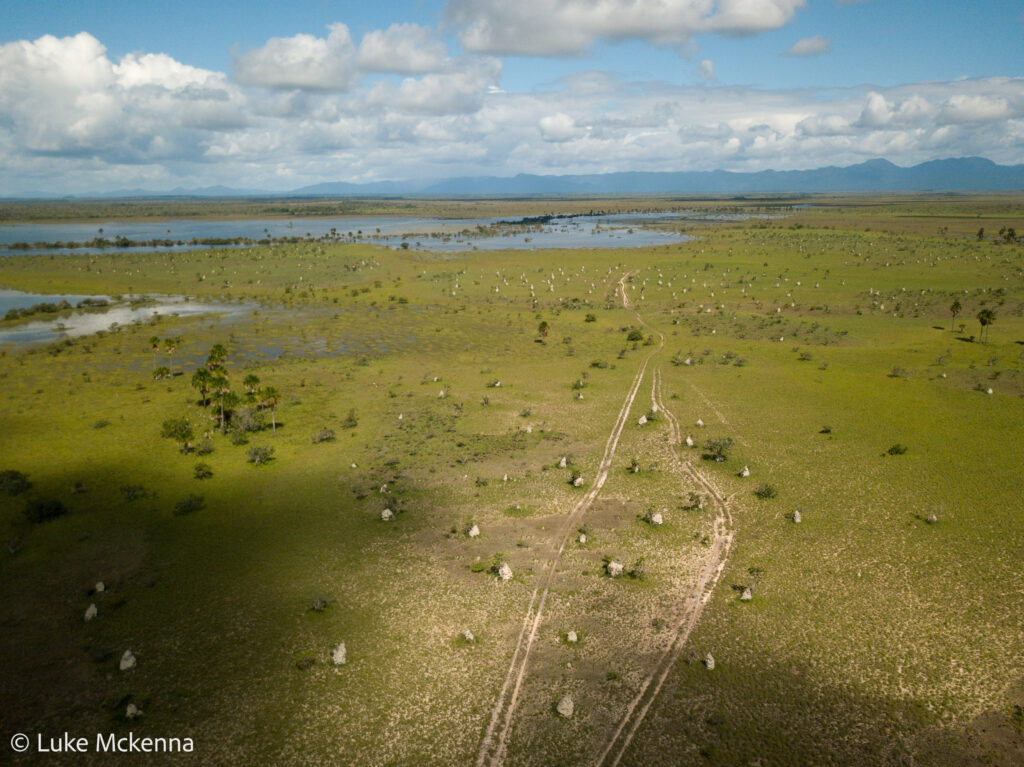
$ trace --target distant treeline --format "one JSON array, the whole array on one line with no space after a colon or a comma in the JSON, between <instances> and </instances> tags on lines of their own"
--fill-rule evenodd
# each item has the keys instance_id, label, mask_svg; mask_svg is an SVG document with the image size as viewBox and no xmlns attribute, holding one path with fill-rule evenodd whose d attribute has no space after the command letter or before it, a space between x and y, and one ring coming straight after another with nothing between
<instances>
[{"instance_id":1,"label":"distant treeline","mask_svg":"<svg viewBox=\"0 0 1024 767\"><path fill-rule=\"evenodd\" d=\"M219 237L197 238L186 240L161 239L135 240L120 236L111 239L99 237L86 241L19 242L0 246L0 250L21 251L91 248L95 249L202 246L219 247L249 245L292 244L317 240L336 240L341 239L340 235L332 233L318 238L310 236L265 237L260 239L245 237L223 238Z\"/></svg>"},{"instance_id":2,"label":"distant treeline","mask_svg":"<svg viewBox=\"0 0 1024 767\"><path fill-rule=\"evenodd\" d=\"M42 302L26 308L13 308L7 311L3 320L14 320L41 314L51 314L76 308L91 308L108 307L110 302L106 299L96 298L85 298L77 303L74 307L67 300L63 300L58 303L48 302Z\"/></svg>"}]
</instances>

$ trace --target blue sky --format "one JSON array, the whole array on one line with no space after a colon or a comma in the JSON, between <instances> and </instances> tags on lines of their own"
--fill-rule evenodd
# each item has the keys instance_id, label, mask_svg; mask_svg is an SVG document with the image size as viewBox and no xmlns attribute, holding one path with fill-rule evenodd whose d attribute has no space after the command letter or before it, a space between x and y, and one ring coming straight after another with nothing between
<instances>
[{"instance_id":1,"label":"blue sky","mask_svg":"<svg viewBox=\"0 0 1024 767\"><path fill-rule=\"evenodd\" d=\"M1024 5L1001 0L963 4L900 0L523 0L412 0L371 4L312 0L285 3L132 2L7 1L0 9L0 177L8 193L63 190L97 191L136 186L156 189L213 184L282 190L321 181L637 170L802 168L883 157L904 165L939 157L981 155L1005 163L1024 163Z\"/></svg>"}]
</instances>

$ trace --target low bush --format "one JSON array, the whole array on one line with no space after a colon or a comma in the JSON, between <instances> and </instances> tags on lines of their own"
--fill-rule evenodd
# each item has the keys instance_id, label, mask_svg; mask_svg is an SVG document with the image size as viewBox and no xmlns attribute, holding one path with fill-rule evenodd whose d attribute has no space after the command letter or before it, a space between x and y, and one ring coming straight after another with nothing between
<instances>
[{"instance_id":1,"label":"low bush","mask_svg":"<svg viewBox=\"0 0 1024 767\"><path fill-rule=\"evenodd\" d=\"M247 452L247 461L256 465L264 464L273 460L274 452L274 448L266 446L253 446Z\"/></svg>"},{"instance_id":2,"label":"low bush","mask_svg":"<svg viewBox=\"0 0 1024 767\"><path fill-rule=\"evenodd\" d=\"M205 500L203 495L195 494L190 494L184 499L175 504L173 513L178 516L188 515L205 508Z\"/></svg>"},{"instance_id":3,"label":"low bush","mask_svg":"<svg viewBox=\"0 0 1024 767\"><path fill-rule=\"evenodd\" d=\"M35 524L51 520L67 514L67 509L62 502L56 499L48 499L36 498L28 501L24 511L24 514L28 521Z\"/></svg>"},{"instance_id":4,"label":"low bush","mask_svg":"<svg viewBox=\"0 0 1024 767\"><path fill-rule=\"evenodd\" d=\"M16 470L9 469L0 471L0 491L7 495L12 496L18 495L29 489L31 485L26 474Z\"/></svg>"},{"instance_id":5,"label":"low bush","mask_svg":"<svg viewBox=\"0 0 1024 767\"><path fill-rule=\"evenodd\" d=\"M336 437L335 431L332 429L324 427L315 432L312 438L313 444L319 444L319 443L335 441Z\"/></svg>"}]
</instances>

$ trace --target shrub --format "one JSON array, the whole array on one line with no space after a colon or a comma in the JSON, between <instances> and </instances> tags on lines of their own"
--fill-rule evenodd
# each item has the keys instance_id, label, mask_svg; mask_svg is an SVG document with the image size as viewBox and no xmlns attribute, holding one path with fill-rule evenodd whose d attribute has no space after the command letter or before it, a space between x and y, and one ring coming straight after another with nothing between
<instances>
[{"instance_id":1,"label":"shrub","mask_svg":"<svg viewBox=\"0 0 1024 767\"><path fill-rule=\"evenodd\" d=\"M729 452L733 445L733 439L729 437L721 437L707 440L704 447L705 452L702 457L707 460L713 460L717 462L723 462L727 460Z\"/></svg>"},{"instance_id":2,"label":"shrub","mask_svg":"<svg viewBox=\"0 0 1024 767\"><path fill-rule=\"evenodd\" d=\"M683 510L698 510L703 508L705 504L704 497L700 494L692 491L688 493L687 504L683 506Z\"/></svg>"},{"instance_id":3,"label":"shrub","mask_svg":"<svg viewBox=\"0 0 1024 767\"><path fill-rule=\"evenodd\" d=\"M646 570L643 556L634 562L627 572L628 576L636 580L643 580L646 576Z\"/></svg>"},{"instance_id":4,"label":"shrub","mask_svg":"<svg viewBox=\"0 0 1024 767\"><path fill-rule=\"evenodd\" d=\"M120 492L126 501L130 502L138 499L147 497L149 494L142 485L124 485L119 488Z\"/></svg>"},{"instance_id":5,"label":"shrub","mask_svg":"<svg viewBox=\"0 0 1024 767\"><path fill-rule=\"evenodd\" d=\"M593 313L587 313L585 317L585 322L596 322L597 318L595 314Z\"/></svg>"},{"instance_id":6,"label":"shrub","mask_svg":"<svg viewBox=\"0 0 1024 767\"><path fill-rule=\"evenodd\" d=\"M629 331L627 337L627 341L634 342L638 342L644 339L643 333L638 329L633 329Z\"/></svg>"},{"instance_id":7,"label":"shrub","mask_svg":"<svg viewBox=\"0 0 1024 767\"><path fill-rule=\"evenodd\" d=\"M590 363L590 367L600 369L606 369L610 366L608 363L602 360L595 360Z\"/></svg>"},{"instance_id":8,"label":"shrub","mask_svg":"<svg viewBox=\"0 0 1024 767\"><path fill-rule=\"evenodd\" d=\"M14 496L24 492L31 487L26 474L16 470L4 470L0 472L0 491L10 496Z\"/></svg>"},{"instance_id":9,"label":"shrub","mask_svg":"<svg viewBox=\"0 0 1024 767\"><path fill-rule=\"evenodd\" d=\"M39 523L54 519L67 514L67 509L62 502L56 499L46 499L36 498L28 501L25 508L24 514L30 523Z\"/></svg>"},{"instance_id":10,"label":"shrub","mask_svg":"<svg viewBox=\"0 0 1024 767\"><path fill-rule=\"evenodd\" d=\"M356 415L354 409L350 409L348 414L342 423L342 427L347 429L351 428L355 428L358 424L358 420Z\"/></svg>"},{"instance_id":11,"label":"shrub","mask_svg":"<svg viewBox=\"0 0 1024 767\"><path fill-rule=\"evenodd\" d=\"M267 446L253 446L247 452L247 461L256 465L264 464L273 460L274 448Z\"/></svg>"},{"instance_id":12,"label":"shrub","mask_svg":"<svg viewBox=\"0 0 1024 767\"><path fill-rule=\"evenodd\" d=\"M94 422L93 427L95 429L101 429L106 427L110 425L110 421L106 419L101 419Z\"/></svg>"},{"instance_id":13,"label":"shrub","mask_svg":"<svg viewBox=\"0 0 1024 767\"><path fill-rule=\"evenodd\" d=\"M213 471L209 464L202 462L198 462L194 468L194 478L199 479L206 479L213 476Z\"/></svg>"},{"instance_id":14,"label":"shrub","mask_svg":"<svg viewBox=\"0 0 1024 767\"><path fill-rule=\"evenodd\" d=\"M905 454L907 452L908 448L899 443L895 443L886 450L887 454L892 456Z\"/></svg>"},{"instance_id":15,"label":"shrub","mask_svg":"<svg viewBox=\"0 0 1024 767\"><path fill-rule=\"evenodd\" d=\"M187 515L205 508L205 500L203 495L195 494L190 494L184 499L176 503L174 507L174 514L180 516Z\"/></svg>"},{"instance_id":16,"label":"shrub","mask_svg":"<svg viewBox=\"0 0 1024 767\"><path fill-rule=\"evenodd\" d=\"M313 444L317 444L325 442L330 442L336 440L336 435L333 429L323 427L313 434L312 440Z\"/></svg>"},{"instance_id":17,"label":"shrub","mask_svg":"<svg viewBox=\"0 0 1024 767\"><path fill-rule=\"evenodd\" d=\"M774 498L777 496L777 490L773 485L766 483L761 483L754 491L755 496L762 500L766 500Z\"/></svg>"},{"instance_id":18,"label":"shrub","mask_svg":"<svg viewBox=\"0 0 1024 767\"><path fill-rule=\"evenodd\" d=\"M253 432L262 430L266 428L266 417L265 412L252 407L242 407L232 412L230 420L230 427L233 432L243 431L248 432Z\"/></svg>"},{"instance_id":19,"label":"shrub","mask_svg":"<svg viewBox=\"0 0 1024 767\"><path fill-rule=\"evenodd\" d=\"M214 442L208 437L204 437L199 443L196 449L196 454L203 456L210 454L214 451Z\"/></svg>"},{"instance_id":20,"label":"shrub","mask_svg":"<svg viewBox=\"0 0 1024 767\"><path fill-rule=\"evenodd\" d=\"M189 452L191 448L190 443L194 435L192 428L187 419L182 417L165 420L162 424L161 431L161 436L165 438L172 439L179 444L181 452L185 453Z\"/></svg>"}]
</instances>

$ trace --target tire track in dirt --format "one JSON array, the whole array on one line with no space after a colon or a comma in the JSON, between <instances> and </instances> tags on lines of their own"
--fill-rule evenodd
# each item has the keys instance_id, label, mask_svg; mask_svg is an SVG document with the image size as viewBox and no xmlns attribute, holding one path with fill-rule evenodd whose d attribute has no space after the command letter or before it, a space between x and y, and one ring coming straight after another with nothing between
<instances>
[{"instance_id":1,"label":"tire track in dirt","mask_svg":"<svg viewBox=\"0 0 1024 767\"><path fill-rule=\"evenodd\" d=\"M663 405L661 387L661 372L659 367L652 376L652 402L665 416L669 424L671 453L676 466L707 492L718 512L714 524L714 534L711 549L699 573L693 589L685 598L675 626L672 640L643 682L639 691L629 705L614 732L595 762L596 767L616 767L639 729L671 670L677 661L689 637L712 593L724 569L732 543L732 521L727 502L713 485L688 462L681 461L675 451L681 440L681 433L677 417Z\"/></svg>"},{"instance_id":2,"label":"tire track in dirt","mask_svg":"<svg viewBox=\"0 0 1024 767\"><path fill-rule=\"evenodd\" d=\"M651 358L663 347L663 341L645 357L636 374L607 441L594 483L574 507L561 528L558 548L554 555L545 565L546 569L532 595L507 674L494 707L477 756L476 767L482 767L489 762L494 767L502 765L507 747L507 742L520 692L527 670L529 657L544 615L544 609L557 566L568 543L570 535L598 495L607 478L617 445ZM624 308L631 308L624 283L633 272L628 272L621 277L618 284ZM502 729L497 730L500 721Z\"/></svg>"}]
</instances>

